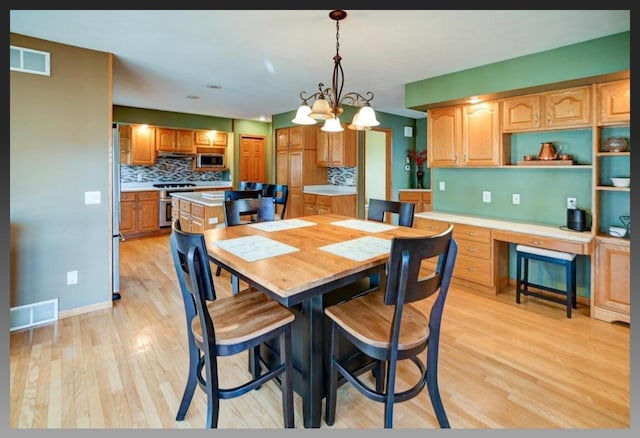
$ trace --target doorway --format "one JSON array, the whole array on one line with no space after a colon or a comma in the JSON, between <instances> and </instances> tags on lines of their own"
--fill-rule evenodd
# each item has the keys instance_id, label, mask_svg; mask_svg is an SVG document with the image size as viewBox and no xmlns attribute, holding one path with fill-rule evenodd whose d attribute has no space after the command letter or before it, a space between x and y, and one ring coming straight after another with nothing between
<instances>
[{"instance_id":1,"label":"doorway","mask_svg":"<svg viewBox=\"0 0 640 438\"><path fill-rule=\"evenodd\" d=\"M239 181L266 182L266 140L265 136L260 135L240 134L239 145Z\"/></svg>"},{"instance_id":2,"label":"doorway","mask_svg":"<svg viewBox=\"0 0 640 438\"><path fill-rule=\"evenodd\" d=\"M362 170L362 178L363 196L360 197L360 203L359 210L361 213L361 217L367 218L368 200L372 198L391 200L391 180L390 169L392 168L391 163L392 130L387 128L374 128L364 132Z\"/></svg>"}]
</instances>

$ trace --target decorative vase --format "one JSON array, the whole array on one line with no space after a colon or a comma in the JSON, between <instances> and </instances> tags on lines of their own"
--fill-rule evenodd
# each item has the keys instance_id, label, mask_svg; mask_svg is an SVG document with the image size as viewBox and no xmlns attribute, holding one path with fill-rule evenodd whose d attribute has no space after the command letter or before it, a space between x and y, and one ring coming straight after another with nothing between
<instances>
[{"instance_id":1,"label":"decorative vase","mask_svg":"<svg viewBox=\"0 0 640 438\"><path fill-rule=\"evenodd\" d=\"M424 172L420 169L416 171L417 181L417 189L423 189L423 180Z\"/></svg>"}]
</instances>

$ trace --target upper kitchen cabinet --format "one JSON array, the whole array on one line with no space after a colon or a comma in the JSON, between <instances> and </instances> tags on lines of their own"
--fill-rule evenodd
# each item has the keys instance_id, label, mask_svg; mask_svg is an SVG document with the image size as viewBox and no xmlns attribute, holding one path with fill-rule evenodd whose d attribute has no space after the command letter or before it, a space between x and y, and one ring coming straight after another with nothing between
<instances>
[{"instance_id":1,"label":"upper kitchen cabinet","mask_svg":"<svg viewBox=\"0 0 640 438\"><path fill-rule=\"evenodd\" d=\"M193 136L193 131L189 130L180 130L165 128L156 128L156 150L164 152L172 152L193 153L194 151Z\"/></svg>"},{"instance_id":2,"label":"upper kitchen cabinet","mask_svg":"<svg viewBox=\"0 0 640 438\"><path fill-rule=\"evenodd\" d=\"M505 154L510 148L503 148L503 142L500 127L500 107L498 101L489 101L477 104L433 109L428 111L427 124L428 164L430 168L439 167L446 167L479 166L486 167L502 165L506 159Z\"/></svg>"},{"instance_id":3,"label":"upper kitchen cabinet","mask_svg":"<svg viewBox=\"0 0 640 438\"><path fill-rule=\"evenodd\" d=\"M199 130L193 132L193 141L195 146L200 147L222 147L226 148L228 143L228 136L227 132L217 131L207 131Z\"/></svg>"},{"instance_id":4,"label":"upper kitchen cabinet","mask_svg":"<svg viewBox=\"0 0 640 438\"><path fill-rule=\"evenodd\" d=\"M357 167L358 140L357 131L349 129L343 123L344 130L340 132L326 132L317 127L317 147L318 165L324 167Z\"/></svg>"},{"instance_id":5,"label":"upper kitchen cabinet","mask_svg":"<svg viewBox=\"0 0 640 438\"><path fill-rule=\"evenodd\" d=\"M145 125L131 125L129 133L130 133L129 146L130 150L125 164L134 165L156 165L155 135L156 129Z\"/></svg>"},{"instance_id":6,"label":"upper kitchen cabinet","mask_svg":"<svg viewBox=\"0 0 640 438\"><path fill-rule=\"evenodd\" d=\"M587 86L571 88L503 99L502 119L504 132L518 132L559 129L568 129L590 127L591 123L591 88Z\"/></svg>"},{"instance_id":7,"label":"upper kitchen cabinet","mask_svg":"<svg viewBox=\"0 0 640 438\"><path fill-rule=\"evenodd\" d=\"M597 84L598 107L597 124L603 126L618 124L628 124L630 121L630 79L626 79L618 81Z\"/></svg>"}]
</instances>

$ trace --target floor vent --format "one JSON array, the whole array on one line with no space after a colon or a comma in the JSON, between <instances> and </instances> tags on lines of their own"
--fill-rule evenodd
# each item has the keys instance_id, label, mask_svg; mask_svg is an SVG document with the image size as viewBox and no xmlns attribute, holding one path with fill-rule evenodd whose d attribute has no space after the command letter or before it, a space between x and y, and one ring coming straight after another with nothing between
<instances>
[{"instance_id":1,"label":"floor vent","mask_svg":"<svg viewBox=\"0 0 640 438\"><path fill-rule=\"evenodd\" d=\"M58 298L31 304L14 307L10 309L10 331L31 327L42 324L55 321L58 319Z\"/></svg>"},{"instance_id":2,"label":"floor vent","mask_svg":"<svg viewBox=\"0 0 640 438\"><path fill-rule=\"evenodd\" d=\"M50 53L26 48L15 46L10 46L10 70L42 75L50 76Z\"/></svg>"}]
</instances>

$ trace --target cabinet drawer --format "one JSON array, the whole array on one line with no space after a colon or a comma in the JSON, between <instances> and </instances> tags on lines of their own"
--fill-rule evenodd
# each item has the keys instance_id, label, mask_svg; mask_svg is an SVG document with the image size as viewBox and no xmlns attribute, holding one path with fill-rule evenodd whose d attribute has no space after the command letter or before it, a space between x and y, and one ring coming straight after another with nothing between
<instances>
[{"instance_id":1,"label":"cabinet drawer","mask_svg":"<svg viewBox=\"0 0 640 438\"><path fill-rule=\"evenodd\" d=\"M139 192L138 195L138 199L142 201L143 200L155 200L159 199L159 194L158 192L150 191L146 191L144 192Z\"/></svg>"},{"instance_id":2,"label":"cabinet drawer","mask_svg":"<svg viewBox=\"0 0 640 438\"><path fill-rule=\"evenodd\" d=\"M414 220L414 227L417 228L432 231L436 234L443 232L449 227L449 223L441 221L416 217ZM457 226L456 224L454 227L454 234Z\"/></svg>"},{"instance_id":3,"label":"cabinet drawer","mask_svg":"<svg viewBox=\"0 0 640 438\"><path fill-rule=\"evenodd\" d=\"M316 196L317 195L304 193L303 196L303 202L306 203L315 204L316 200Z\"/></svg>"},{"instance_id":4,"label":"cabinet drawer","mask_svg":"<svg viewBox=\"0 0 640 438\"><path fill-rule=\"evenodd\" d=\"M490 243L480 243L462 239L457 239L458 247L458 254L462 255L463 254L471 257L475 257L487 260L491 260L491 251L492 247Z\"/></svg>"},{"instance_id":5,"label":"cabinet drawer","mask_svg":"<svg viewBox=\"0 0 640 438\"><path fill-rule=\"evenodd\" d=\"M331 207L332 204L331 197L327 196L317 195L316 198L316 205L319 206L327 207Z\"/></svg>"},{"instance_id":6,"label":"cabinet drawer","mask_svg":"<svg viewBox=\"0 0 640 438\"><path fill-rule=\"evenodd\" d=\"M399 192L399 201L406 202L419 202L421 198L421 193L416 191L403 191ZM429 193L429 200L430 198L430 191Z\"/></svg>"},{"instance_id":7,"label":"cabinet drawer","mask_svg":"<svg viewBox=\"0 0 640 438\"><path fill-rule=\"evenodd\" d=\"M492 265L491 261L481 259L474 257L470 257L462 254L458 254L455 265L453 275L454 277L458 277L467 280L489 286L492 286L492 280L491 275Z\"/></svg>"},{"instance_id":8,"label":"cabinet drawer","mask_svg":"<svg viewBox=\"0 0 640 438\"><path fill-rule=\"evenodd\" d=\"M501 240L524 245L560 251L577 254L588 255L591 251L591 244L586 242L579 242L549 237L544 237L540 236L501 230L494 230L494 240Z\"/></svg>"},{"instance_id":9,"label":"cabinet drawer","mask_svg":"<svg viewBox=\"0 0 640 438\"><path fill-rule=\"evenodd\" d=\"M431 202L432 196L431 192L422 192L422 202L426 204L430 204Z\"/></svg>"},{"instance_id":10,"label":"cabinet drawer","mask_svg":"<svg viewBox=\"0 0 640 438\"><path fill-rule=\"evenodd\" d=\"M490 244L491 240L491 229L487 228L479 227L463 224L455 224L453 233L455 240L463 240L484 243Z\"/></svg>"},{"instance_id":11,"label":"cabinet drawer","mask_svg":"<svg viewBox=\"0 0 640 438\"><path fill-rule=\"evenodd\" d=\"M134 192L121 192L121 194L120 198L121 202L131 201L135 201L136 199L136 193Z\"/></svg>"},{"instance_id":12,"label":"cabinet drawer","mask_svg":"<svg viewBox=\"0 0 640 438\"><path fill-rule=\"evenodd\" d=\"M197 217L203 218L205 209L203 205L192 203L191 206L191 212L192 216L199 216Z\"/></svg>"},{"instance_id":13,"label":"cabinet drawer","mask_svg":"<svg viewBox=\"0 0 640 438\"><path fill-rule=\"evenodd\" d=\"M180 210L185 212L190 213L190 204L192 204L188 201L180 199L179 204L179 208Z\"/></svg>"}]
</instances>

